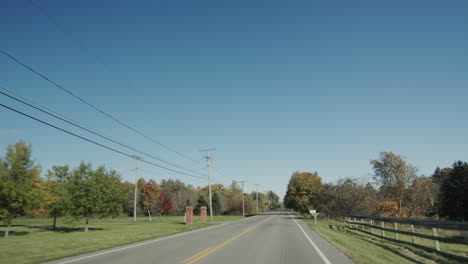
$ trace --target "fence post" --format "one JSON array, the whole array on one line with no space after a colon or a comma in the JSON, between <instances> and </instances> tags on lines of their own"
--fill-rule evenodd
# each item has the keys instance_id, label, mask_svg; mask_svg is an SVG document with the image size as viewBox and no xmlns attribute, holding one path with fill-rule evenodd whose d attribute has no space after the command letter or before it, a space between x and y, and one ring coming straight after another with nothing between
<instances>
[{"instance_id":1,"label":"fence post","mask_svg":"<svg viewBox=\"0 0 468 264\"><path fill-rule=\"evenodd\" d=\"M435 247L437 251L440 251L440 247L439 242L438 240L434 240L435 242ZM437 237L438 236L437 234L437 230L436 228L432 228L432 230L433 236Z\"/></svg>"},{"instance_id":2,"label":"fence post","mask_svg":"<svg viewBox=\"0 0 468 264\"><path fill-rule=\"evenodd\" d=\"M414 233L415 233L415 229L413 224L411 224L411 232ZM416 243L415 240L416 237L413 235L412 238L412 243L415 244Z\"/></svg>"},{"instance_id":3,"label":"fence post","mask_svg":"<svg viewBox=\"0 0 468 264\"><path fill-rule=\"evenodd\" d=\"M381 231L382 237L385 237L385 231L382 229ZM385 228L385 226L384 221L381 221L381 227L384 228Z\"/></svg>"},{"instance_id":4,"label":"fence post","mask_svg":"<svg viewBox=\"0 0 468 264\"><path fill-rule=\"evenodd\" d=\"M357 230L357 223L356 225L357 220L355 216L354 219L355 224L354 226Z\"/></svg>"},{"instance_id":5,"label":"fence post","mask_svg":"<svg viewBox=\"0 0 468 264\"><path fill-rule=\"evenodd\" d=\"M394 222L394 229L397 231L398 231L398 223ZM399 236L398 232L396 232L395 233L395 239L398 240L399 240Z\"/></svg>"},{"instance_id":6,"label":"fence post","mask_svg":"<svg viewBox=\"0 0 468 264\"><path fill-rule=\"evenodd\" d=\"M371 233L374 234L374 230L373 226L374 224L374 220L372 219L370 220L371 228Z\"/></svg>"}]
</instances>

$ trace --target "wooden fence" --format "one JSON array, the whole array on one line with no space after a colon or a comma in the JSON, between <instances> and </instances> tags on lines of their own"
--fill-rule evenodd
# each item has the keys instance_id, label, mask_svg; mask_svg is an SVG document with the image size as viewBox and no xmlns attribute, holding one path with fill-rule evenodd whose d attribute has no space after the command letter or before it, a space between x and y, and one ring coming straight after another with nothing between
<instances>
[{"instance_id":1,"label":"wooden fence","mask_svg":"<svg viewBox=\"0 0 468 264\"><path fill-rule=\"evenodd\" d=\"M434 241L434 249L444 255L452 256L463 260L468 260L467 256L461 256L443 252L441 250L439 240L446 243L461 244L468 245L468 222L445 221L429 220L423 220L403 218L380 217L363 215L346 215L345 218L346 223L348 223L350 228L354 228L358 229L358 225L363 231L363 227L371 228L370 234L389 239L400 241L399 234L409 235L413 244L417 245L417 237L432 240ZM444 237L439 234L439 229L454 230L465 234L465 238ZM415 226L418 227L422 227L425 229L432 229L432 235L420 233L416 232ZM407 231L399 229L399 224L409 226L411 231ZM387 237L385 231L394 233L396 237L392 238ZM386 227L385 223L389 223L394 226L391 228ZM375 229L380 230L380 234L375 232ZM419 245L421 247L428 248L425 246ZM380 226L375 223L380 222Z\"/></svg>"}]
</instances>

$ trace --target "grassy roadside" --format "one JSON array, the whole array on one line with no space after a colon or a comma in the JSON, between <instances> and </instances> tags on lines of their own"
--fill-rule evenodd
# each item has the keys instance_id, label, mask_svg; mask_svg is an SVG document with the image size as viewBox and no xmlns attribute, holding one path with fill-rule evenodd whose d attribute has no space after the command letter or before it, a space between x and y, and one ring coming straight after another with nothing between
<instances>
[{"instance_id":1,"label":"grassy roadside","mask_svg":"<svg viewBox=\"0 0 468 264\"><path fill-rule=\"evenodd\" d=\"M331 220L321 220L314 224L313 219L303 219L311 228L333 244L348 256L356 263L368 264L379 263L465 263L458 260L451 259L433 252L413 246L403 242L398 242L386 240L369 234L364 233L358 230L352 230L344 227L343 223ZM468 247L461 245L442 244L442 250L456 252L461 255L468 254ZM434 245L432 241L420 241L421 244L428 246ZM401 241L411 241L411 238L400 234ZM394 233L390 232L386 232L387 237L394 237Z\"/></svg>"},{"instance_id":2,"label":"grassy roadside","mask_svg":"<svg viewBox=\"0 0 468 264\"><path fill-rule=\"evenodd\" d=\"M9 239L2 238L6 226L0 225L0 263L38 263L90 252L159 237L211 226L211 224L199 223L199 217L195 217L193 226L183 224L184 216L164 216L162 217L154 217L152 222L146 217L138 217L137 224L133 224L133 218L127 217L95 219L90 219L90 232L84 233L84 221L72 223L64 219L59 219L57 223L57 231L51 231L52 219L20 219L14 220ZM214 221L219 222L232 221L242 219L242 216L215 216Z\"/></svg>"}]
</instances>

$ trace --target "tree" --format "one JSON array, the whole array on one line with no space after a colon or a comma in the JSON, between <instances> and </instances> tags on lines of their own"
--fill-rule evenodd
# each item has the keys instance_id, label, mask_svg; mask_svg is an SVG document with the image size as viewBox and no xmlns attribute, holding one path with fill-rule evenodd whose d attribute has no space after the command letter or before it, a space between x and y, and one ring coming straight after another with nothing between
<instances>
[{"instance_id":1,"label":"tree","mask_svg":"<svg viewBox=\"0 0 468 264\"><path fill-rule=\"evenodd\" d=\"M175 180L169 179L167 180L162 180L160 186L161 191L167 194L172 203L173 203L174 211L179 212L185 212L185 210L187 199L191 200L193 203L196 199L197 195L192 185L187 185L181 181L177 179Z\"/></svg>"},{"instance_id":2,"label":"tree","mask_svg":"<svg viewBox=\"0 0 468 264\"><path fill-rule=\"evenodd\" d=\"M126 197L126 196L118 186L120 179L119 175L113 170L106 170L102 165L95 170L93 170L91 164L87 164L82 162L78 168L73 171L73 174L70 178L70 184L67 185L71 203L70 214L76 217L84 217L86 220L85 232L88 232L89 219L96 215L100 215L101 217L111 215L118 215L122 210L122 204Z\"/></svg>"},{"instance_id":3,"label":"tree","mask_svg":"<svg viewBox=\"0 0 468 264\"><path fill-rule=\"evenodd\" d=\"M320 177L317 173L301 172L294 172L291 177L284 200L285 205L287 208L291 208L302 213L307 213L309 210L317 207L317 196L323 186L322 181Z\"/></svg>"},{"instance_id":4,"label":"tree","mask_svg":"<svg viewBox=\"0 0 468 264\"><path fill-rule=\"evenodd\" d=\"M153 212L156 212L162 214L160 215L172 213L174 206L174 205L172 201L170 199L168 194L164 192L159 196L159 200L157 205L155 209L153 209Z\"/></svg>"},{"instance_id":5,"label":"tree","mask_svg":"<svg viewBox=\"0 0 468 264\"><path fill-rule=\"evenodd\" d=\"M213 214L216 215L220 215L221 213L222 207L220 197L221 196L217 193L219 192L214 192L212 199Z\"/></svg>"},{"instance_id":6,"label":"tree","mask_svg":"<svg viewBox=\"0 0 468 264\"><path fill-rule=\"evenodd\" d=\"M141 203L142 208L146 211L148 210L152 210L152 208L156 207L159 200L160 191L157 183L153 180L149 180L143 187L141 191L142 196Z\"/></svg>"},{"instance_id":7,"label":"tree","mask_svg":"<svg viewBox=\"0 0 468 264\"><path fill-rule=\"evenodd\" d=\"M458 161L453 164L452 170L449 172L448 176L442 183L440 195L441 195L441 215L446 216L452 219L467 220L468 218L468 163L460 161Z\"/></svg>"},{"instance_id":8,"label":"tree","mask_svg":"<svg viewBox=\"0 0 468 264\"><path fill-rule=\"evenodd\" d=\"M201 210L200 208L203 206L206 206L208 211L209 211L209 207L208 203L204 197L203 195L200 195L197 200L197 203L194 209L194 214L200 214Z\"/></svg>"},{"instance_id":9,"label":"tree","mask_svg":"<svg viewBox=\"0 0 468 264\"><path fill-rule=\"evenodd\" d=\"M271 209L276 209L280 207L279 202L279 196L271 190L267 192L266 197L270 200L271 206L270 204Z\"/></svg>"},{"instance_id":10,"label":"tree","mask_svg":"<svg viewBox=\"0 0 468 264\"><path fill-rule=\"evenodd\" d=\"M357 179L346 178L340 180L334 184L325 184L322 189L319 195L317 196L318 208L321 213L333 217L341 217L347 214L370 214L375 210L378 205L377 191L370 184L362 185L364 184L359 184Z\"/></svg>"},{"instance_id":11,"label":"tree","mask_svg":"<svg viewBox=\"0 0 468 264\"><path fill-rule=\"evenodd\" d=\"M119 189L124 193L126 194L126 198L122 205L123 207L123 212L128 216L133 216L134 198L134 189L135 185L134 184L127 181L123 182L121 182L117 184Z\"/></svg>"},{"instance_id":12,"label":"tree","mask_svg":"<svg viewBox=\"0 0 468 264\"><path fill-rule=\"evenodd\" d=\"M416 169L412 165L407 163L404 158L391 152L381 152L379 155L379 159L370 161L373 167L374 173L373 178L380 186L381 191L385 196L390 197L397 203L399 214L403 206L404 196L406 188L411 184L416 175Z\"/></svg>"},{"instance_id":13,"label":"tree","mask_svg":"<svg viewBox=\"0 0 468 264\"><path fill-rule=\"evenodd\" d=\"M437 167L434 172L431 176L431 179L435 187L435 192L436 200L434 205L430 213L432 215L440 215L441 213L441 207L443 203L442 198L444 197L440 194L442 193L442 187L443 183L447 180L452 170L452 168L446 168L440 169L442 168Z\"/></svg>"},{"instance_id":14,"label":"tree","mask_svg":"<svg viewBox=\"0 0 468 264\"><path fill-rule=\"evenodd\" d=\"M435 205L437 197L437 187L430 178L426 177L416 177L408 188L405 194L406 205L405 206L405 217L421 216L428 215Z\"/></svg>"},{"instance_id":15,"label":"tree","mask_svg":"<svg viewBox=\"0 0 468 264\"><path fill-rule=\"evenodd\" d=\"M66 188L66 184L67 184L70 177L70 172L69 168L66 164L65 166L53 166L51 170L48 170L47 177L47 184L49 196L47 207L49 215L53 217L53 224L52 229L55 230L57 217L65 215L69 206L70 202Z\"/></svg>"},{"instance_id":16,"label":"tree","mask_svg":"<svg viewBox=\"0 0 468 264\"><path fill-rule=\"evenodd\" d=\"M13 145L8 146L5 158L0 158L0 219L8 226L4 237L8 237L11 224L13 219L20 215L25 215L37 208L41 205L45 193L41 184L40 173L40 166L35 164L31 157L32 152L31 147L24 142L21 141Z\"/></svg>"}]
</instances>

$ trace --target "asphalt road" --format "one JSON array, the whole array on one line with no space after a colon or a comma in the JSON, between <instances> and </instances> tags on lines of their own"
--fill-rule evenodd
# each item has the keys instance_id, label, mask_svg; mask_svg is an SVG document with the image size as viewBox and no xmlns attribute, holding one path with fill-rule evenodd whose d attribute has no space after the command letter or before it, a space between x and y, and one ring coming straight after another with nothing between
<instances>
[{"instance_id":1,"label":"asphalt road","mask_svg":"<svg viewBox=\"0 0 468 264\"><path fill-rule=\"evenodd\" d=\"M48 263L64 263L82 264L86 263L123 264L151 263L166 264L203 264L266 263L270 264L291 263L297 264L306 263L330 264L353 263L346 256L308 228L306 224L287 213L276 213L269 215L263 215L252 217L246 219L208 228L147 241L56 261Z\"/></svg>"}]
</instances>

